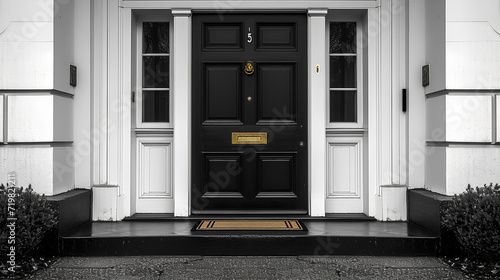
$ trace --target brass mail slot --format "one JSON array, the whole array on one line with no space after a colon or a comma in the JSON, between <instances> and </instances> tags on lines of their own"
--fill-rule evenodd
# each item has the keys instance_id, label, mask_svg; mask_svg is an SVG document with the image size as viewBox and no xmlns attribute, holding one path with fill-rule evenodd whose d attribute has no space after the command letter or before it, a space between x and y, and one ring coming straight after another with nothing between
<instances>
[{"instance_id":1,"label":"brass mail slot","mask_svg":"<svg viewBox=\"0 0 500 280\"><path fill-rule=\"evenodd\" d=\"M245 132L243 133L232 133L232 144L262 144L267 144L267 133L255 132Z\"/></svg>"}]
</instances>

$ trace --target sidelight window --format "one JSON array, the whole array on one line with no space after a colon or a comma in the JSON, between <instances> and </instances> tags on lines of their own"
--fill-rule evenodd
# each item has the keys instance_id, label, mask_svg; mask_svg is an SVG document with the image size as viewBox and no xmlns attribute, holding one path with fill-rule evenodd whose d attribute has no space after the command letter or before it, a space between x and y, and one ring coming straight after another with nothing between
<instances>
[{"instance_id":1,"label":"sidelight window","mask_svg":"<svg viewBox=\"0 0 500 280\"><path fill-rule=\"evenodd\" d=\"M169 126L170 120L170 52L170 26L169 22L160 22L144 21L138 24L138 50L139 56L138 65L138 80L139 90L137 98L137 121L138 127L165 127Z\"/></svg>"},{"instance_id":2,"label":"sidelight window","mask_svg":"<svg viewBox=\"0 0 500 280\"><path fill-rule=\"evenodd\" d=\"M362 99L363 99L361 87L361 55L359 46L361 42L360 22L356 21L333 21L329 23L329 119L330 127L357 127L362 126Z\"/></svg>"}]
</instances>

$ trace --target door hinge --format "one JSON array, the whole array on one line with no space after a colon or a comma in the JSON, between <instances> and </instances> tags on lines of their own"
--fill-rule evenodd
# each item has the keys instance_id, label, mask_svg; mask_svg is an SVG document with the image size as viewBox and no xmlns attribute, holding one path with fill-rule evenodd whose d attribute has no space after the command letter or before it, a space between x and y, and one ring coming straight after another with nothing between
<instances>
[{"instance_id":1,"label":"door hinge","mask_svg":"<svg viewBox=\"0 0 500 280\"><path fill-rule=\"evenodd\" d=\"M131 97L132 99L132 103L135 103L135 91L132 91Z\"/></svg>"},{"instance_id":2,"label":"door hinge","mask_svg":"<svg viewBox=\"0 0 500 280\"><path fill-rule=\"evenodd\" d=\"M407 111L407 91L406 89L402 89L402 111L405 112Z\"/></svg>"}]
</instances>

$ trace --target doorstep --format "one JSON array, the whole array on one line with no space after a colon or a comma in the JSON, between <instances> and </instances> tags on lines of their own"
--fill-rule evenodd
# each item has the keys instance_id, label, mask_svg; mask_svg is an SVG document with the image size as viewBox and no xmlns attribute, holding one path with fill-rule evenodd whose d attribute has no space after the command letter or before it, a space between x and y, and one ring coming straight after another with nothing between
<instances>
[{"instance_id":1,"label":"doorstep","mask_svg":"<svg viewBox=\"0 0 500 280\"><path fill-rule=\"evenodd\" d=\"M265 255L269 256L288 255L355 255L378 256L436 256L438 252L438 236L422 229L415 225L406 222L348 221L312 219L300 219L309 231L288 232L275 231L195 232L191 231L197 220L191 219L174 219L170 220L150 221L92 222L60 236L60 251L65 256L114 256L137 255L173 255L252 256Z\"/></svg>"}]
</instances>

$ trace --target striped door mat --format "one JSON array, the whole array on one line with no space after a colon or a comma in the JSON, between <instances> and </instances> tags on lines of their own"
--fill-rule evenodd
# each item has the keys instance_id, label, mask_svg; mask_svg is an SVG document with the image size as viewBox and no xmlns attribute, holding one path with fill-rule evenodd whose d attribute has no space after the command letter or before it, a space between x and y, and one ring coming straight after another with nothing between
<instances>
[{"instance_id":1,"label":"striped door mat","mask_svg":"<svg viewBox=\"0 0 500 280\"><path fill-rule=\"evenodd\" d=\"M236 231L240 230L249 231L267 231L265 230L274 231L298 231L307 230L303 224L298 220L200 220L195 226L192 230L219 230Z\"/></svg>"}]
</instances>

